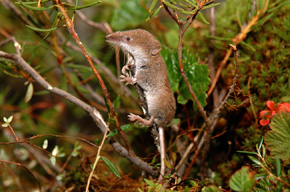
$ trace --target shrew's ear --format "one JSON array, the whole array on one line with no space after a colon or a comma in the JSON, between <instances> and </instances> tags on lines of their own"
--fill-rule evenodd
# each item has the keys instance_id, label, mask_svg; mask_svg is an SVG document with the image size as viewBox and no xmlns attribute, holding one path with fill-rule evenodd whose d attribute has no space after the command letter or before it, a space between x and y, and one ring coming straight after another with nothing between
<instances>
[{"instance_id":1,"label":"shrew's ear","mask_svg":"<svg viewBox=\"0 0 290 192\"><path fill-rule=\"evenodd\" d=\"M161 50L161 46L156 47L151 49L150 50L149 54L152 56L155 56L159 54Z\"/></svg>"}]
</instances>

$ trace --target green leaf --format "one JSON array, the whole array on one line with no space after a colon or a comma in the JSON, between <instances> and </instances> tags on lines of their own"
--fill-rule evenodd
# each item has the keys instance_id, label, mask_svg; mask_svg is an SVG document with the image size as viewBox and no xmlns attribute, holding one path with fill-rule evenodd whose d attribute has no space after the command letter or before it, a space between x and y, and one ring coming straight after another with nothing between
<instances>
[{"instance_id":1,"label":"green leaf","mask_svg":"<svg viewBox=\"0 0 290 192\"><path fill-rule=\"evenodd\" d=\"M115 112L120 103L120 95L118 95L114 102L114 110Z\"/></svg>"},{"instance_id":2,"label":"green leaf","mask_svg":"<svg viewBox=\"0 0 290 192\"><path fill-rule=\"evenodd\" d=\"M15 4L20 4L33 5L37 5L38 3L38 1L30 2L23 2L19 1L21 2L15 2ZM40 2L44 3L49 1L51 0L43 0Z\"/></svg>"},{"instance_id":3,"label":"green leaf","mask_svg":"<svg viewBox=\"0 0 290 192\"><path fill-rule=\"evenodd\" d=\"M155 183L149 180L145 179L143 180L148 184L150 188L148 189L152 188L150 189L155 189L152 191L157 191L161 189L162 185L158 183ZM148 191L150 191L149 189Z\"/></svg>"},{"instance_id":4,"label":"green leaf","mask_svg":"<svg viewBox=\"0 0 290 192\"><path fill-rule=\"evenodd\" d=\"M141 5L139 0L129 0L125 1L122 1L119 6L119 8L114 10L113 13L111 20L111 25L114 30L123 30L127 28L134 28L140 25L145 22L146 18L148 18L149 14L145 8Z\"/></svg>"},{"instance_id":5,"label":"green leaf","mask_svg":"<svg viewBox=\"0 0 290 192\"><path fill-rule=\"evenodd\" d=\"M101 158L104 162L110 169L114 174L116 176L119 178L121 178L121 177L120 173L115 164L113 164L110 160L103 156L101 156Z\"/></svg>"},{"instance_id":6,"label":"green leaf","mask_svg":"<svg viewBox=\"0 0 290 192\"><path fill-rule=\"evenodd\" d=\"M271 151L271 155L275 157L277 155L281 160L285 161L290 159L290 141L289 137L290 133L290 114L288 113L281 113L273 116L270 126L271 130L267 132L264 139L265 139L265 143L267 148Z\"/></svg>"},{"instance_id":7,"label":"green leaf","mask_svg":"<svg viewBox=\"0 0 290 192\"><path fill-rule=\"evenodd\" d=\"M33 85L32 83L29 83L26 94L24 99L25 103L29 102L31 99L34 91L32 90L34 90Z\"/></svg>"},{"instance_id":8,"label":"green leaf","mask_svg":"<svg viewBox=\"0 0 290 192\"><path fill-rule=\"evenodd\" d=\"M55 7L56 7L56 5L52 5L47 7L39 7L31 6L27 4L20 2L18 3L27 9L35 11L43 11L51 9Z\"/></svg>"},{"instance_id":9,"label":"green leaf","mask_svg":"<svg viewBox=\"0 0 290 192\"><path fill-rule=\"evenodd\" d=\"M180 82L182 79L182 78L179 67L178 60L177 52L174 52L167 48L168 47L163 47L161 53L162 56L167 66L168 76L169 76L169 80L171 87L171 88L174 93L177 92L178 92Z\"/></svg>"},{"instance_id":10,"label":"green leaf","mask_svg":"<svg viewBox=\"0 0 290 192\"><path fill-rule=\"evenodd\" d=\"M213 185L209 186L203 187L201 191L204 192L220 192L219 188L216 186Z\"/></svg>"},{"instance_id":11,"label":"green leaf","mask_svg":"<svg viewBox=\"0 0 290 192\"><path fill-rule=\"evenodd\" d=\"M190 185L193 187L197 186L196 182L192 180L189 180Z\"/></svg>"},{"instance_id":12,"label":"green leaf","mask_svg":"<svg viewBox=\"0 0 290 192\"><path fill-rule=\"evenodd\" d=\"M98 0L100 1L96 1L92 3L80 6L76 7L73 7L74 10L78 10L86 8L91 7L100 3L102 1Z\"/></svg>"},{"instance_id":13,"label":"green leaf","mask_svg":"<svg viewBox=\"0 0 290 192\"><path fill-rule=\"evenodd\" d=\"M116 123L115 119L110 117L109 116L108 121L110 124L115 125Z\"/></svg>"},{"instance_id":14,"label":"green leaf","mask_svg":"<svg viewBox=\"0 0 290 192\"><path fill-rule=\"evenodd\" d=\"M118 130L116 129L114 130L113 130L106 136L108 137L112 137L117 135L118 134Z\"/></svg>"},{"instance_id":15,"label":"green leaf","mask_svg":"<svg viewBox=\"0 0 290 192\"><path fill-rule=\"evenodd\" d=\"M151 13L155 6L158 0L153 0L150 6L149 11Z\"/></svg>"},{"instance_id":16,"label":"green leaf","mask_svg":"<svg viewBox=\"0 0 290 192\"><path fill-rule=\"evenodd\" d=\"M236 152L243 153L251 155L258 155L258 153L257 152L245 151L238 151Z\"/></svg>"},{"instance_id":17,"label":"green leaf","mask_svg":"<svg viewBox=\"0 0 290 192\"><path fill-rule=\"evenodd\" d=\"M278 156L275 157L276 161L276 165L277 175L279 177L281 177L281 164L280 160Z\"/></svg>"},{"instance_id":18,"label":"green leaf","mask_svg":"<svg viewBox=\"0 0 290 192\"><path fill-rule=\"evenodd\" d=\"M188 79L196 95L202 106L206 106L206 96L207 98L206 92L210 83L208 66L203 64L199 64L198 59L191 53L185 49L183 51L183 63L185 72ZM171 87L174 93L179 93L177 99L178 103L182 104L186 104L189 100L193 100L188 88L182 78L180 71L178 60L178 55L177 51L170 51L168 48L164 47L161 52L161 54L167 66L168 74Z\"/></svg>"},{"instance_id":19,"label":"green leaf","mask_svg":"<svg viewBox=\"0 0 290 192\"><path fill-rule=\"evenodd\" d=\"M131 126L131 124L126 124L121 126L122 131L127 131Z\"/></svg>"},{"instance_id":20,"label":"green leaf","mask_svg":"<svg viewBox=\"0 0 290 192\"><path fill-rule=\"evenodd\" d=\"M27 27L35 31L44 32L50 32L55 30L59 27L48 28L50 29L45 29L34 27L27 25L26 24Z\"/></svg>"},{"instance_id":21,"label":"green leaf","mask_svg":"<svg viewBox=\"0 0 290 192\"><path fill-rule=\"evenodd\" d=\"M198 15L202 22L206 24L210 24L209 23L201 12L200 11Z\"/></svg>"},{"instance_id":22,"label":"green leaf","mask_svg":"<svg viewBox=\"0 0 290 192\"><path fill-rule=\"evenodd\" d=\"M117 129L116 129L112 131L107 135L107 137L111 137L115 136L119 133ZM122 125L121 128L123 131L127 131L131 126L131 124L124 124L126 125Z\"/></svg>"},{"instance_id":23,"label":"green leaf","mask_svg":"<svg viewBox=\"0 0 290 192\"><path fill-rule=\"evenodd\" d=\"M170 125L179 125L181 121L179 118L175 118L171 121Z\"/></svg>"},{"instance_id":24,"label":"green leaf","mask_svg":"<svg viewBox=\"0 0 290 192\"><path fill-rule=\"evenodd\" d=\"M191 85L198 99L202 106L206 106L206 99L207 95L206 92L210 83L208 65L200 64L199 63L197 58L191 53L187 50L183 50L183 59L184 69L189 82ZM182 80L179 91L181 94L177 97L181 97L186 100L193 100L193 99L184 81Z\"/></svg>"},{"instance_id":25,"label":"green leaf","mask_svg":"<svg viewBox=\"0 0 290 192\"><path fill-rule=\"evenodd\" d=\"M206 6L203 7L203 10L207 9L220 5L220 3L214 3L210 4Z\"/></svg>"},{"instance_id":26,"label":"green leaf","mask_svg":"<svg viewBox=\"0 0 290 192\"><path fill-rule=\"evenodd\" d=\"M252 156L248 156L250 160L256 164L256 165L261 166L262 164L262 162L261 162L256 158Z\"/></svg>"},{"instance_id":27,"label":"green leaf","mask_svg":"<svg viewBox=\"0 0 290 192\"><path fill-rule=\"evenodd\" d=\"M229 183L230 188L235 191L250 192L252 189L255 183L254 174L249 171L249 167L244 166L239 170L234 173L234 175L232 175L230 180Z\"/></svg>"},{"instance_id":28,"label":"green leaf","mask_svg":"<svg viewBox=\"0 0 290 192\"><path fill-rule=\"evenodd\" d=\"M162 7L163 6L159 6L154 12L150 13L149 17L145 20L148 21L155 17L159 12Z\"/></svg>"},{"instance_id":29,"label":"green leaf","mask_svg":"<svg viewBox=\"0 0 290 192\"><path fill-rule=\"evenodd\" d=\"M149 180L145 179L144 180L150 187L154 187L155 185L155 183Z\"/></svg>"},{"instance_id":30,"label":"green leaf","mask_svg":"<svg viewBox=\"0 0 290 192\"><path fill-rule=\"evenodd\" d=\"M178 7L170 3L165 0L166 1L163 1L164 4L170 8L174 9L172 10L180 11L184 11L184 9Z\"/></svg>"}]
</instances>

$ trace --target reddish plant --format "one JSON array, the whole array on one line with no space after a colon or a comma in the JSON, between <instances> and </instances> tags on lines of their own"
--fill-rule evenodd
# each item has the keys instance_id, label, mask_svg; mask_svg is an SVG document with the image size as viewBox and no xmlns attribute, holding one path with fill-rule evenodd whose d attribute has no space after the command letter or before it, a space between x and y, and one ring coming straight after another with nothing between
<instances>
[{"instance_id":1,"label":"reddish plant","mask_svg":"<svg viewBox=\"0 0 290 192\"><path fill-rule=\"evenodd\" d=\"M262 126L266 126L270 121L274 115L282 112L287 113L285 112L290 112L290 103L282 103L278 104L276 108L275 107L275 103L272 101L267 101L266 104L268 108L268 110L264 110L260 112L260 119L261 117L260 123Z\"/></svg>"}]
</instances>

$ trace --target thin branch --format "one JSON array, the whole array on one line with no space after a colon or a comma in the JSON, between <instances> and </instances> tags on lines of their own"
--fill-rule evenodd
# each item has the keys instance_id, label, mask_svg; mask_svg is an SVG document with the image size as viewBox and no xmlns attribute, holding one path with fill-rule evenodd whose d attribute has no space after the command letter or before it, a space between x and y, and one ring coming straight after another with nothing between
<instances>
[{"instance_id":1,"label":"thin branch","mask_svg":"<svg viewBox=\"0 0 290 192\"><path fill-rule=\"evenodd\" d=\"M240 33L239 33L232 39L233 43L237 46L238 45L246 38L248 33L251 32L252 28L259 23L258 22L258 21L263 14L261 14L258 10L257 13L254 17L252 17L251 21L248 22L247 26L242 29L241 29ZM226 55L222 61L219 66L219 68L216 73L215 78L211 85L207 95L209 96L212 92L221 74L222 69L224 68L229 58L232 53L232 47L227 51Z\"/></svg>"},{"instance_id":2,"label":"thin branch","mask_svg":"<svg viewBox=\"0 0 290 192\"><path fill-rule=\"evenodd\" d=\"M1 57L12 60L18 65L25 71L33 77L35 81L41 85L44 89L69 101L81 108L90 114L90 115L102 132L105 133L106 127L106 126L103 122L101 114L95 109L72 95L56 87L53 87L37 72L20 56L15 54L9 54L5 52L1 51L0 52L0 57ZM158 171L154 170L153 167L136 156L131 157L128 151L113 138L109 137L111 138L107 138L108 141L119 154L126 158L134 164L145 171L154 176L158 176Z\"/></svg>"},{"instance_id":3,"label":"thin branch","mask_svg":"<svg viewBox=\"0 0 290 192\"><path fill-rule=\"evenodd\" d=\"M28 171L34 178L37 182L39 190L40 192L41 190L41 185L39 181L36 177L31 170L22 164L14 162L2 160L0 160L0 163L11 164L22 167Z\"/></svg>"},{"instance_id":4,"label":"thin branch","mask_svg":"<svg viewBox=\"0 0 290 192\"><path fill-rule=\"evenodd\" d=\"M208 127L210 124L210 122L209 122L205 111L203 107L199 101L190 83L189 82L184 70L184 68L182 60L182 50L183 44L182 46L183 35L184 33L182 23L180 23L179 30L179 35L178 52L178 58L181 74L183 78L183 79L186 84L188 88L190 93L194 100L197 105L198 109L207 125Z\"/></svg>"},{"instance_id":5,"label":"thin branch","mask_svg":"<svg viewBox=\"0 0 290 192\"><path fill-rule=\"evenodd\" d=\"M178 53L178 58L181 74L183 78L183 79L187 86L189 91L199 110L203 118L207 125L208 126L210 126L210 123L207 116L205 111L203 107L199 101L190 83L189 82L184 70L184 68L182 60L182 50L183 44L182 46L183 36L184 34L196 17L199 12L203 7L205 5L205 1L201 1L200 5L199 3L199 8L196 12L192 14L191 19L189 23L186 27L184 30L184 28L187 23L190 20L187 20L184 22L174 17L168 7L164 4L164 0L161 1L164 7L167 12L173 19L177 24L179 27L179 34Z\"/></svg>"},{"instance_id":6,"label":"thin branch","mask_svg":"<svg viewBox=\"0 0 290 192\"><path fill-rule=\"evenodd\" d=\"M91 180L92 177L95 170L97 164L100 158L100 153L106 139L108 131L109 131L109 129L106 125L106 130L103 136L102 142L101 143L98 149L95 161L92 168L90 175L89 175L86 187L86 192L89 192L89 188ZM105 122L102 123L105 124Z\"/></svg>"},{"instance_id":7,"label":"thin branch","mask_svg":"<svg viewBox=\"0 0 290 192\"><path fill-rule=\"evenodd\" d=\"M59 138L72 139L79 140L92 146L98 148L98 146L91 142L86 139L80 137L66 136L50 134L44 134L42 135L38 135L23 139L24 140L20 140L12 142L0 142L0 145L8 145L13 144L26 143L31 140L34 140L38 138L45 137L55 137ZM45 151L48 153L51 153L47 151Z\"/></svg>"},{"instance_id":8,"label":"thin branch","mask_svg":"<svg viewBox=\"0 0 290 192\"><path fill-rule=\"evenodd\" d=\"M120 126L120 124L115 112L114 109L113 105L110 98L110 95L104 82L99 73L96 69L89 54L88 53L80 40L74 28L74 25L69 18L66 11L63 7L61 0L56 0L56 2L60 11L64 15L68 31L69 31L71 35L75 40L78 45L81 49L83 53L90 65L99 82L106 99L107 102L110 109L110 111L116 123L116 126L123 140L131 155L131 156L135 155L131 148L131 147L125 135Z\"/></svg>"},{"instance_id":9,"label":"thin branch","mask_svg":"<svg viewBox=\"0 0 290 192\"><path fill-rule=\"evenodd\" d=\"M168 14L169 14L176 23L179 23L179 21L177 17L174 17L174 16L171 12L167 6L167 5L164 4L164 0L161 0L161 2L163 5L163 6Z\"/></svg>"}]
</instances>

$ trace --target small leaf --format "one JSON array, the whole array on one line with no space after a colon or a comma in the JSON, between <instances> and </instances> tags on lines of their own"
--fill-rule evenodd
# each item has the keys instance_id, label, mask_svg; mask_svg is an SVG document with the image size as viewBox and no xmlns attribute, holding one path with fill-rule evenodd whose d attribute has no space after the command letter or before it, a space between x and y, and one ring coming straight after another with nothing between
<instances>
[{"instance_id":1,"label":"small leaf","mask_svg":"<svg viewBox=\"0 0 290 192\"><path fill-rule=\"evenodd\" d=\"M95 139L94 142L96 145L99 145L99 139Z\"/></svg>"},{"instance_id":2,"label":"small leaf","mask_svg":"<svg viewBox=\"0 0 290 192\"><path fill-rule=\"evenodd\" d=\"M220 5L220 3L213 3L209 5L203 7L203 10L207 9Z\"/></svg>"},{"instance_id":3,"label":"small leaf","mask_svg":"<svg viewBox=\"0 0 290 192\"><path fill-rule=\"evenodd\" d=\"M131 124L126 124L121 126L122 131L127 131L131 126Z\"/></svg>"},{"instance_id":4,"label":"small leaf","mask_svg":"<svg viewBox=\"0 0 290 192\"><path fill-rule=\"evenodd\" d=\"M251 155L258 155L258 153L257 152L243 151L238 151L236 152L243 153Z\"/></svg>"},{"instance_id":5,"label":"small leaf","mask_svg":"<svg viewBox=\"0 0 290 192\"><path fill-rule=\"evenodd\" d=\"M19 4L26 8L30 10L37 11L43 11L51 9L55 7L56 7L56 5L52 5L47 7L41 7L31 6L27 4L25 4L21 2L19 2Z\"/></svg>"},{"instance_id":6,"label":"small leaf","mask_svg":"<svg viewBox=\"0 0 290 192\"><path fill-rule=\"evenodd\" d=\"M76 7L75 7L71 9L78 10L90 7L94 6L100 3L102 1L95 1L95 2L88 4Z\"/></svg>"},{"instance_id":7,"label":"small leaf","mask_svg":"<svg viewBox=\"0 0 290 192\"><path fill-rule=\"evenodd\" d=\"M149 13L151 13L155 6L158 0L153 0L151 4L149 9Z\"/></svg>"},{"instance_id":8,"label":"small leaf","mask_svg":"<svg viewBox=\"0 0 290 192\"><path fill-rule=\"evenodd\" d=\"M200 14L198 14L202 22L206 24L210 24L209 23L201 12L198 13Z\"/></svg>"},{"instance_id":9,"label":"small leaf","mask_svg":"<svg viewBox=\"0 0 290 192\"><path fill-rule=\"evenodd\" d=\"M250 160L254 162L256 165L261 166L262 164L262 162L261 162L256 158L252 156L248 156Z\"/></svg>"},{"instance_id":10,"label":"small leaf","mask_svg":"<svg viewBox=\"0 0 290 192\"><path fill-rule=\"evenodd\" d=\"M171 153L171 158L173 162L174 165L175 163L177 158L176 153L172 152L174 153Z\"/></svg>"},{"instance_id":11,"label":"small leaf","mask_svg":"<svg viewBox=\"0 0 290 192\"><path fill-rule=\"evenodd\" d=\"M29 102L31 99L34 91L32 90L34 90L33 85L32 83L29 83L26 94L24 99L25 103Z\"/></svg>"},{"instance_id":12,"label":"small leaf","mask_svg":"<svg viewBox=\"0 0 290 192\"><path fill-rule=\"evenodd\" d=\"M164 4L169 7L177 11L184 11L184 9L178 7L166 1L163 1Z\"/></svg>"},{"instance_id":13,"label":"small leaf","mask_svg":"<svg viewBox=\"0 0 290 192\"><path fill-rule=\"evenodd\" d=\"M3 121L6 123L9 123L7 118L5 117L3 117Z\"/></svg>"},{"instance_id":14,"label":"small leaf","mask_svg":"<svg viewBox=\"0 0 290 192\"><path fill-rule=\"evenodd\" d=\"M114 110L115 112L120 103L120 95L118 95L114 102Z\"/></svg>"},{"instance_id":15,"label":"small leaf","mask_svg":"<svg viewBox=\"0 0 290 192\"><path fill-rule=\"evenodd\" d=\"M116 129L114 130L113 130L106 136L108 137L112 137L117 135L118 134L118 130Z\"/></svg>"},{"instance_id":16,"label":"small leaf","mask_svg":"<svg viewBox=\"0 0 290 192\"><path fill-rule=\"evenodd\" d=\"M189 180L190 185L193 187L197 186L196 182L192 180Z\"/></svg>"},{"instance_id":17,"label":"small leaf","mask_svg":"<svg viewBox=\"0 0 290 192\"><path fill-rule=\"evenodd\" d=\"M163 160L167 168L170 169L172 168L172 166L169 161L168 161L164 158Z\"/></svg>"},{"instance_id":18,"label":"small leaf","mask_svg":"<svg viewBox=\"0 0 290 192\"><path fill-rule=\"evenodd\" d=\"M52 153L53 156L56 156L58 154L59 150L57 145L56 145L53 150Z\"/></svg>"},{"instance_id":19,"label":"small leaf","mask_svg":"<svg viewBox=\"0 0 290 192\"><path fill-rule=\"evenodd\" d=\"M59 27L55 27L46 29L34 27L27 25L26 24L27 27L35 31L44 32L50 32L55 30Z\"/></svg>"},{"instance_id":20,"label":"small leaf","mask_svg":"<svg viewBox=\"0 0 290 192\"><path fill-rule=\"evenodd\" d=\"M2 127L8 127L8 125L9 124L6 123L2 124Z\"/></svg>"},{"instance_id":21,"label":"small leaf","mask_svg":"<svg viewBox=\"0 0 290 192\"><path fill-rule=\"evenodd\" d=\"M7 119L8 123L11 123L13 119L13 116L11 116Z\"/></svg>"},{"instance_id":22,"label":"small leaf","mask_svg":"<svg viewBox=\"0 0 290 192\"><path fill-rule=\"evenodd\" d=\"M156 184L153 182L149 180L145 179L143 180L151 187L155 187Z\"/></svg>"},{"instance_id":23,"label":"small leaf","mask_svg":"<svg viewBox=\"0 0 290 192\"><path fill-rule=\"evenodd\" d=\"M108 122L113 125L117 124L116 123L115 119L110 117L109 116Z\"/></svg>"},{"instance_id":24,"label":"small leaf","mask_svg":"<svg viewBox=\"0 0 290 192\"><path fill-rule=\"evenodd\" d=\"M257 149L260 153L261 148L263 144L263 136Z\"/></svg>"},{"instance_id":25,"label":"small leaf","mask_svg":"<svg viewBox=\"0 0 290 192\"><path fill-rule=\"evenodd\" d=\"M55 166L56 162L56 159L53 155L52 157L51 155L50 160L53 166Z\"/></svg>"},{"instance_id":26,"label":"small leaf","mask_svg":"<svg viewBox=\"0 0 290 192\"><path fill-rule=\"evenodd\" d=\"M181 121L179 118L175 118L171 121L170 125L179 125Z\"/></svg>"},{"instance_id":27,"label":"small leaf","mask_svg":"<svg viewBox=\"0 0 290 192\"><path fill-rule=\"evenodd\" d=\"M281 164L280 160L278 156L275 157L276 161L276 165L277 175L279 177L281 177Z\"/></svg>"},{"instance_id":28,"label":"small leaf","mask_svg":"<svg viewBox=\"0 0 290 192\"><path fill-rule=\"evenodd\" d=\"M159 12L162 7L163 6L159 6L154 12L150 14L148 18L145 20L148 21L155 17Z\"/></svg>"},{"instance_id":29,"label":"small leaf","mask_svg":"<svg viewBox=\"0 0 290 192\"><path fill-rule=\"evenodd\" d=\"M243 167L239 170L234 173L234 175L232 175L230 180L229 183L230 188L235 191L248 192L250 192L252 189L255 183L254 174L249 171L249 167L245 167L247 166Z\"/></svg>"},{"instance_id":30,"label":"small leaf","mask_svg":"<svg viewBox=\"0 0 290 192\"><path fill-rule=\"evenodd\" d=\"M217 186L213 185L209 186L207 186L202 188L201 192L220 192L219 188Z\"/></svg>"},{"instance_id":31,"label":"small leaf","mask_svg":"<svg viewBox=\"0 0 290 192\"><path fill-rule=\"evenodd\" d=\"M15 2L15 4L20 4L33 5L37 5L38 3L38 1L30 2L23 2L19 1L21 2ZM44 3L49 1L51 0L43 0L40 2Z\"/></svg>"},{"instance_id":32,"label":"small leaf","mask_svg":"<svg viewBox=\"0 0 290 192\"><path fill-rule=\"evenodd\" d=\"M151 164L151 165L155 163L156 159L156 156L154 156L150 164Z\"/></svg>"},{"instance_id":33,"label":"small leaf","mask_svg":"<svg viewBox=\"0 0 290 192\"><path fill-rule=\"evenodd\" d=\"M48 141L49 140L45 139L42 146L43 149L47 149L48 145Z\"/></svg>"},{"instance_id":34,"label":"small leaf","mask_svg":"<svg viewBox=\"0 0 290 192\"><path fill-rule=\"evenodd\" d=\"M116 176L119 178L121 178L120 172L119 171L116 166L116 165L113 164L110 160L103 156L101 156L101 158L104 162L110 169L114 174Z\"/></svg>"}]
</instances>

